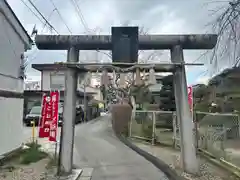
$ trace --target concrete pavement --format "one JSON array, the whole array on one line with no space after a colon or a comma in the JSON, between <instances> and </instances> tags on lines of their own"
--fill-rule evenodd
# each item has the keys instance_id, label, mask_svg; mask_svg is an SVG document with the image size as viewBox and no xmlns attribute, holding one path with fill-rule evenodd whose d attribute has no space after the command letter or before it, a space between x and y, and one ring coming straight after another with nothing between
<instances>
[{"instance_id":1,"label":"concrete pavement","mask_svg":"<svg viewBox=\"0 0 240 180\"><path fill-rule=\"evenodd\" d=\"M114 134L112 130L110 118L107 116L102 117L84 124L80 124L75 126L75 135L74 154L73 161L74 165L79 168L83 169L82 179L86 180L91 178L91 180L167 180L168 178L162 172L149 162L128 147L123 144ZM49 150L50 152L54 152L54 146L45 139L42 139L38 142L43 145L45 149ZM24 139L29 141L31 138L31 127L24 127ZM60 131L58 131L58 138L59 140Z\"/></svg>"},{"instance_id":2,"label":"concrete pavement","mask_svg":"<svg viewBox=\"0 0 240 180\"><path fill-rule=\"evenodd\" d=\"M75 147L76 153L74 153L74 164L80 168L83 168L83 176L84 174L84 169L87 169L88 173L91 173L92 180L164 180L168 179L163 172L158 169L149 162L119 141L112 131L110 118L106 116L98 119L98 120L76 126L75 133Z\"/></svg>"}]
</instances>

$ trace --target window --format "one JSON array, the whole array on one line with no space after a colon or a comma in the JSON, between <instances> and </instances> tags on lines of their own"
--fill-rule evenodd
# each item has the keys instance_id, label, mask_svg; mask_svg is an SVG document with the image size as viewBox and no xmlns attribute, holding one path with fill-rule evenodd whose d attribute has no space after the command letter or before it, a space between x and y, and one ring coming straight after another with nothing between
<instances>
[{"instance_id":1,"label":"window","mask_svg":"<svg viewBox=\"0 0 240 180\"><path fill-rule=\"evenodd\" d=\"M36 106L32 108L30 112L30 114L41 114L41 106Z\"/></svg>"},{"instance_id":2,"label":"window","mask_svg":"<svg viewBox=\"0 0 240 180\"><path fill-rule=\"evenodd\" d=\"M63 90L65 87L65 74L63 73L52 73L50 76L50 88L53 90Z\"/></svg>"},{"instance_id":3,"label":"window","mask_svg":"<svg viewBox=\"0 0 240 180\"><path fill-rule=\"evenodd\" d=\"M156 83L158 84L162 84L162 79L156 79Z\"/></svg>"}]
</instances>

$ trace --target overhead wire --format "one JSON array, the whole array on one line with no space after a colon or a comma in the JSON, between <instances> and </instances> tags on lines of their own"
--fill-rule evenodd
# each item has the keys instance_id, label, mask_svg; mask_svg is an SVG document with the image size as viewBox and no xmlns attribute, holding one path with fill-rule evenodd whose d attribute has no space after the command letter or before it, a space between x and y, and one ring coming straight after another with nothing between
<instances>
[{"instance_id":1,"label":"overhead wire","mask_svg":"<svg viewBox=\"0 0 240 180\"><path fill-rule=\"evenodd\" d=\"M30 54L32 57L30 59L26 60L27 65L31 62L37 58L38 57L33 55L35 55L39 52L37 48ZM49 15L47 19L49 21L51 17L55 10L54 8ZM41 34L42 34L47 24L45 23L43 23L43 28L42 26ZM27 69L29 66L26 66Z\"/></svg>"},{"instance_id":2,"label":"overhead wire","mask_svg":"<svg viewBox=\"0 0 240 180\"><path fill-rule=\"evenodd\" d=\"M64 19L60 12L56 6L53 0L50 0L50 1L58 14L60 18L68 30L71 35L72 33L72 32L67 24Z\"/></svg>"},{"instance_id":3,"label":"overhead wire","mask_svg":"<svg viewBox=\"0 0 240 180\"><path fill-rule=\"evenodd\" d=\"M28 11L32 11L31 12L40 22L44 24L45 22L32 10L27 4L24 0L21 0L21 2L30 10Z\"/></svg>"},{"instance_id":4,"label":"overhead wire","mask_svg":"<svg viewBox=\"0 0 240 180\"><path fill-rule=\"evenodd\" d=\"M70 0L70 1L75 9L75 11L76 11L79 18L81 22L81 23L84 27L86 31L89 31L90 30L86 22L84 17L78 4L75 0Z\"/></svg>"},{"instance_id":5,"label":"overhead wire","mask_svg":"<svg viewBox=\"0 0 240 180\"><path fill-rule=\"evenodd\" d=\"M24 0L21 0L21 1L28 9L43 25L43 29L41 31L42 33L45 28L47 24L49 26L50 23L49 22L50 17L55 10L52 11L49 16L48 19L44 18L44 21L34 12ZM50 25L50 29L51 28L54 26Z\"/></svg>"},{"instance_id":6,"label":"overhead wire","mask_svg":"<svg viewBox=\"0 0 240 180\"><path fill-rule=\"evenodd\" d=\"M51 25L51 24L44 16L40 11L31 0L28 0L28 1L32 6L38 13L50 28L56 32L58 34L59 34L57 30L52 26L54 25Z\"/></svg>"},{"instance_id":7,"label":"overhead wire","mask_svg":"<svg viewBox=\"0 0 240 180\"><path fill-rule=\"evenodd\" d=\"M96 30L92 29L89 28L87 23L82 12L80 7L76 1L77 0L70 0L70 1L75 9L76 12L80 20L80 21L84 28L87 32L92 32L93 30L94 34L97 29L96 27ZM101 54L107 55L111 60L112 56L111 55L105 52L99 51L101 50L96 49L96 51L99 53L103 53Z\"/></svg>"},{"instance_id":8,"label":"overhead wire","mask_svg":"<svg viewBox=\"0 0 240 180\"><path fill-rule=\"evenodd\" d=\"M50 20L50 19L53 14L56 10L57 9L53 9L49 15L47 19L49 22ZM45 22L41 31L41 35L42 34L47 24Z\"/></svg>"},{"instance_id":9,"label":"overhead wire","mask_svg":"<svg viewBox=\"0 0 240 180\"><path fill-rule=\"evenodd\" d=\"M53 25L49 22L50 18L52 15L54 11L56 11L63 22L67 28L71 35L72 33L70 29L67 25L62 16L60 12L53 1L51 0L51 2L54 8L50 14L48 18L45 18L45 17L35 5L31 0L28 0L28 1L31 5L37 12L37 13L34 12L24 0L21 0L21 1L29 10L43 25L43 27L41 31L42 34L46 26L49 26L50 29L55 31L58 35L59 33ZM25 61L27 62L24 62L25 69L26 68L27 68L29 63L37 58L36 57L36 56L29 59ZM35 55L38 51L36 51L31 55ZM38 13L41 17L41 18L36 14Z\"/></svg>"}]
</instances>

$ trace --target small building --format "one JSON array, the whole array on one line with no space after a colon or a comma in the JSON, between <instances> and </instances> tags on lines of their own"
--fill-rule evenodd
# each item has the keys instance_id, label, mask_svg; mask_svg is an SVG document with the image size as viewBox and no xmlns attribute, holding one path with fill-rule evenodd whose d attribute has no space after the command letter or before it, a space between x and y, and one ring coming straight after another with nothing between
<instances>
[{"instance_id":1,"label":"small building","mask_svg":"<svg viewBox=\"0 0 240 180\"><path fill-rule=\"evenodd\" d=\"M54 64L48 65L50 64L37 64L37 65L33 67L41 72L41 76L40 89L38 90L25 90L24 92L25 104L24 102L25 111L24 116L29 110L34 105L41 105L41 100L43 92L44 93L50 92L52 90L56 90L60 91L60 99L63 103L64 98L65 84L65 73L66 69L56 69ZM80 76L79 76L78 80L77 93L77 100L76 104L84 104L84 90L82 85L82 81L84 77ZM86 91L86 98L87 102L93 99L95 94L97 94L97 92L93 89L87 86Z\"/></svg>"},{"instance_id":2,"label":"small building","mask_svg":"<svg viewBox=\"0 0 240 180\"><path fill-rule=\"evenodd\" d=\"M87 86L85 90L87 93L92 95L95 100L100 102L104 100L103 99L101 91L99 87ZM84 86L82 85L81 84L79 90L83 92L84 90Z\"/></svg>"},{"instance_id":3,"label":"small building","mask_svg":"<svg viewBox=\"0 0 240 180\"><path fill-rule=\"evenodd\" d=\"M62 67L61 66L60 70L58 64L33 64L32 67L37 70L40 71L41 75L41 85L40 83L41 90L45 91L56 90L65 90L65 76L66 68ZM82 91L83 90L83 86L84 74L83 75L79 75L78 79L77 88L78 91Z\"/></svg>"},{"instance_id":4,"label":"small building","mask_svg":"<svg viewBox=\"0 0 240 180\"><path fill-rule=\"evenodd\" d=\"M22 25L9 5L6 0L0 0L0 59L0 83L0 112L1 116L0 127L0 156L4 156L6 154L20 147L24 139L24 131L22 122L23 110L23 95L24 75L23 70L24 56L24 52L31 48L32 43L31 39Z\"/></svg>"}]
</instances>

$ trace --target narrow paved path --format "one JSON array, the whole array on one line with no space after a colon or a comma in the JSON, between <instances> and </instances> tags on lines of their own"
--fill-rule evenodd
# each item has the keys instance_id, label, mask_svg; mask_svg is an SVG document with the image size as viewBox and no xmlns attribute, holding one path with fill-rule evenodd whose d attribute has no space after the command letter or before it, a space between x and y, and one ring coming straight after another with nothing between
<instances>
[{"instance_id":1,"label":"narrow paved path","mask_svg":"<svg viewBox=\"0 0 240 180\"><path fill-rule=\"evenodd\" d=\"M94 121L76 126L75 133L75 147L74 164L82 168L93 168L92 175L92 180L168 180L164 173L159 170L149 162L129 148L116 138L112 130L110 121L109 117L106 116Z\"/></svg>"}]
</instances>

